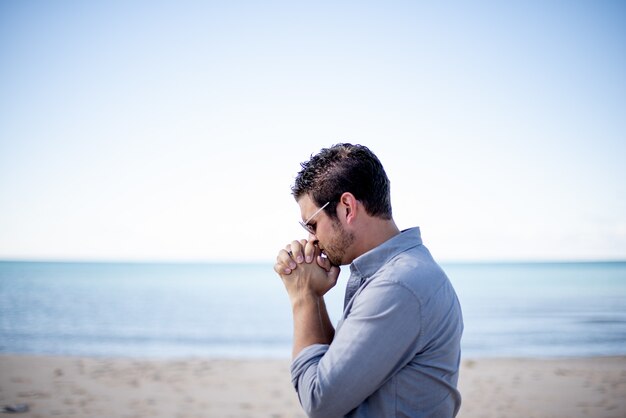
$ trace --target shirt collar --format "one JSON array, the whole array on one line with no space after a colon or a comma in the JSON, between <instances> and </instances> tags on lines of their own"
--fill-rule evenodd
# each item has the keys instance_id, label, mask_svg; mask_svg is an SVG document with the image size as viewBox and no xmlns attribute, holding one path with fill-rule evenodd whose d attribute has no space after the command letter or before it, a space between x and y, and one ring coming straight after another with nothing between
<instances>
[{"instance_id":1,"label":"shirt collar","mask_svg":"<svg viewBox=\"0 0 626 418\"><path fill-rule=\"evenodd\" d=\"M350 268L351 274L357 275L362 278L366 278L374 274L383 265L388 261L397 255L409 249L422 244L421 235L419 227L414 227L402 231L398 234L378 246L359 256L351 263Z\"/></svg>"}]
</instances>

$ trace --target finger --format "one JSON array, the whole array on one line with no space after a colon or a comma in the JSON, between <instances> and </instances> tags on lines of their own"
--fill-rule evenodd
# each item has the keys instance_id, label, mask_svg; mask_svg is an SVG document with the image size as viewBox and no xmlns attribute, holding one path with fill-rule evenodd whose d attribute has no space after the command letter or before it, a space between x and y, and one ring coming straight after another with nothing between
<instances>
[{"instance_id":1,"label":"finger","mask_svg":"<svg viewBox=\"0 0 626 418\"><path fill-rule=\"evenodd\" d=\"M318 253L319 255L319 249L315 243L311 241L309 241L304 248L305 261L310 264Z\"/></svg>"},{"instance_id":2,"label":"finger","mask_svg":"<svg viewBox=\"0 0 626 418\"><path fill-rule=\"evenodd\" d=\"M292 254L291 258L297 262L298 263L302 263L304 260L304 250L302 242L298 241L293 241L290 245L290 249Z\"/></svg>"},{"instance_id":3,"label":"finger","mask_svg":"<svg viewBox=\"0 0 626 418\"><path fill-rule=\"evenodd\" d=\"M286 249L282 249L279 253L276 259L277 262L276 265L280 265L284 273L288 274L297 267L295 262L290 254L290 250Z\"/></svg>"},{"instance_id":4,"label":"finger","mask_svg":"<svg viewBox=\"0 0 626 418\"><path fill-rule=\"evenodd\" d=\"M287 275L291 273L292 271L292 269L288 267L285 267L284 264L277 262L274 266L274 270L277 274L282 275Z\"/></svg>"}]
</instances>

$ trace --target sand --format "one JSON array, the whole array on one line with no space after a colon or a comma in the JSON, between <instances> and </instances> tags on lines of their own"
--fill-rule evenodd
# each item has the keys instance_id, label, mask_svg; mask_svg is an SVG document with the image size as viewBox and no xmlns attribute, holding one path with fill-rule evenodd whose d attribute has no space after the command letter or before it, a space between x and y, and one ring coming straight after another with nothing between
<instances>
[{"instance_id":1,"label":"sand","mask_svg":"<svg viewBox=\"0 0 626 418\"><path fill-rule=\"evenodd\" d=\"M0 355L0 406L26 404L30 411L12 415L22 417L96 417L101 418L124 417L220 417L257 417L261 418L304 417L290 382L288 360L213 360L193 359L176 361ZM563 417L626 418L626 357L610 358L566 359L559 360L497 359L463 360L459 385L464 399L459 418L488 417Z\"/></svg>"},{"instance_id":2,"label":"sand","mask_svg":"<svg viewBox=\"0 0 626 418\"><path fill-rule=\"evenodd\" d=\"M461 375L459 385L464 401L458 416L462 418L514 418L518 417L535 418L571 418L582 417L605 418L626 418L626 357L548 360L513 359L465 360L462 364Z\"/></svg>"}]
</instances>

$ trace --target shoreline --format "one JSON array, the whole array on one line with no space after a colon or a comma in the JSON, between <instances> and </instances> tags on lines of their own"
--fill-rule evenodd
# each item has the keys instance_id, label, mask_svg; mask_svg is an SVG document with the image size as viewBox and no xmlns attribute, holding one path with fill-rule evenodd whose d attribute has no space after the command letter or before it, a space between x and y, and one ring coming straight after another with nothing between
<instances>
[{"instance_id":1,"label":"shoreline","mask_svg":"<svg viewBox=\"0 0 626 418\"><path fill-rule=\"evenodd\" d=\"M76 417L249 417L294 418L305 417L298 403L297 396L290 382L289 359L257 359L209 358L149 359L18 354L0 354L0 406L26 404L30 411L18 415L25 418L35 418L51 416ZM463 402L458 418L497 417L590 417L623 418L626 414L626 356L550 358L470 358L462 360L459 383Z\"/></svg>"}]
</instances>

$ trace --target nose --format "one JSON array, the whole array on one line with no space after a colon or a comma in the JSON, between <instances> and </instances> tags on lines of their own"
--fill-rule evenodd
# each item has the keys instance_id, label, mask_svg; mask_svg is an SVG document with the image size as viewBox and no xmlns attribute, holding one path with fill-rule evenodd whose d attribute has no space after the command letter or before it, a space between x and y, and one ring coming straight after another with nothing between
<instances>
[{"instance_id":1,"label":"nose","mask_svg":"<svg viewBox=\"0 0 626 418\"><path fill-rule=\"evenodd\" d=\"M309 234L309 242L311 242L314 244L316 256L317 255L321 253L321 250L319 246L319 241L315 235L313 234Z\"/></svg>"}]
</instances>

